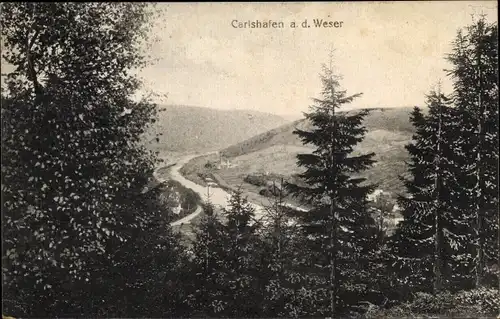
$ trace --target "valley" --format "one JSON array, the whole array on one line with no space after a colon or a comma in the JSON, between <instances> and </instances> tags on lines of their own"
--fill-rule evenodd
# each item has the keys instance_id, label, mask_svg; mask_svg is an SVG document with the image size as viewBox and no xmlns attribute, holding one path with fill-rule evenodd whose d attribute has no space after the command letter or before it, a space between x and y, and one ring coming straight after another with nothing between
<instances>
[{"instance_id":1,"label":"valley","mask_svg":"<svg viewBox=\"0 0 500 319\"><path fill-rule=\"evenodd\" d=\"M180 171L188 179L201 185L207 185L203 177L210 176L218 180L221 187L229 189L239 187L251 201L264 205L269 202L269 198L260 194L266 186L266 182L279 182L281 178L285 180L296 179L297 174L301 172L296 165L296 155L302 153L310 153L312 148L302 145L301 141L292 133L295 128L304 129L310 129L310 124L303 120L298 120L263 133L219 151L205 155L192 158ZM378 189L391 194L395 196L404 192L400 176L404 176L406 172L406 161L408 156L404 146L410 141L413 131L409 119L410 108L396 108L392 109L372 109L371 113L366 117L364 124L367 129L366 137L354 150L353 155L375 152L376 164L361 175L370 183L376 184ZM251 176L263 179L262 185L246 182ZM300 204L289 197L288 202L298 205Z\"/></svg>"},{"instance_id":2,"label":"valley","mask_svg":"<svg viewBox=\"0 0 500 319\"><path fill-rule=\"evenodd\" d=\"M154 176L159 180L171 179L196 192L200 197L202 202L209 200L215 207L218 212L227 207L230 193L238 188L257 211L256 217L261 218L264 214L265 207L269 207L275 198L272 193L282 180L289 181L298 181L297 176L300 171L296 165L296 154L312 152L312 148L303 145L292 133L295 128L310 129L310 125L303 120L298 120L260 134L218 151L201 152L192 154L181 153L175 158L166 159L171 163L167 169L159 169ZM374 206L379 200L377 196L383 195L389 202L389 215L384 217L385 228L391 231L402 218L396 204L396 196L403 193L403 189L400 177L405 175L407 154L404 146L410 141L413 129L409 123L409 113L412 108L401 108L397 109L373 109L364 121L368 131L365 138L354 151L354 155L375 152L377 161L374 166L362 175L368 182L377 184L376 191L369 197ZM201 205L192 213L173 222L172 226L183 233L185 238L194 238L193 229L198 223L202 215ZM285 196L284 201L286 206L306 210L310 208L291 196Z\"/></svg>"}]
</instances>

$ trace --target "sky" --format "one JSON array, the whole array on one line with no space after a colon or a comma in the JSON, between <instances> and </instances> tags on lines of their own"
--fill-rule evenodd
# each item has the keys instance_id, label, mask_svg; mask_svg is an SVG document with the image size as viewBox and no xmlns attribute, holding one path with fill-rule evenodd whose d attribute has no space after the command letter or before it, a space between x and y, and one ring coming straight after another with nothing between
<instances>
[{"instance_id":1,"label":"sky","mask_svg":"<svg viewBox=\"0 0 500 319\"><path fill-rule=\"evenodd\" d=\"M458 29L472 23L474 14L486 14L489 21L497 22L497 1L438 1L408 2L252 3L160 3L161 14L153 30L156 41L148 46L148 51L158 61L141 72L148 90L167 95L168 99L158 99L159 102L225 109L246 109L285 115L296 115L308 110L313 97L318 97L321 90L320 75L322 63L328 63L330 49L334 48L334 70L343 76L340 85L350 93L364 93L348 107L394 107L423 105L424 95L440 81L446 91L452 88L444 70L450 66L445 59ZM232 21L265 20L284 21L285 29L269 29L233 28ZM289 28L290 21L303 22L306 18L311 25L313 19L343 21L341 28Z\"/></svg>"},{"instance_id":2,"label":"sky","mask_svg":"<svg viewBox=\"0 0 500 319\"><path fill-rule=\"evenodd\" d=\"M275 2L259 3L157 3L158 16L153 22L150 41L144 46L144 51L152 57L152 64L139 73L145 84L142 94L154 91L157 103L198 106L220 109L245 109L295 117L306 111L321 91L320 75L322 64L329 62L329 52L334 49L334 70L342 76L341 85L349 94L364 93L345 108L423 106L426 94L440 82L445 92L451 91L451 83L444 70L451 67L445 59L446 54L451 52L451 44L458 30L473 22L473 15L485 14L490 22L497 22L497 1L428 1L388 2L304 2L282 3ZM233 28L234 19L240 22L251 21L283 21L285 28ZM305 19L312 25L314 19L343 22L341 28L300 28ZM8 72L10 68L2 62L2 72ZM289 28L293 20L300 26Z\"/></svg>"}]
</instances>

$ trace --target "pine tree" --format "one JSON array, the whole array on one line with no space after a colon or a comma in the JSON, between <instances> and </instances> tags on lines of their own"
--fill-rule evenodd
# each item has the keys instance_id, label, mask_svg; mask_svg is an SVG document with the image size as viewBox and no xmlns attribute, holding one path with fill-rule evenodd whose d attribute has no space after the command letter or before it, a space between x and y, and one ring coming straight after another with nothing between
<instances>
[{"instance_id":1,"label":"pine tree","mask_svg":"<svg viewBox=\"0 0 500 319\"><path fill-rule=\"evenodd\" d=\"M255 210L243 195L241 190L237 189L231 194L228 207L223 209L222 213L226 220L224 227L225 251L226 260L224 261L227 273L227 295L231 306L226 314L235 317L257 317L260 311L259 294L259 260L258 256L259 238L258 234L259 224L255 219Z\"/></svg>"},{"instance_id":2,"label":"pine tree","mask_svg":"<svg viewBox=\"0 0 500 319\"><path fill-rule=\"evenodd\" d=\"M59 316L124 316L166 313L166 303L159 301L164 295L151 295L157 282L166 282L176 266L178 253L176 241L167 224L169 212L156 203L154 194L141 194L158 160L140 142L142 134L155 119L157 106L146 100L135 102L130 99L141 83L129 72L146 64L140 49L148 28L149 15L148 4L60 3L2 3L2 33L5 61L16 68L6 79L7 89L2 105L2 213L4 229L3 261L4 287L11 302L6 305L8 312L22 316L48 317ZM139 295L148 299L143 302L133 295ZM14 308L13 303L23 307Z\"/></svg>"},{"instance_id":3,"label":"pine tree","mask_svg":"<svg viewBox=\"0 0 500 319\"><path fill-rule=\"evenodd\" d=\"M418 290L438 292L444 288L453 286L453 281L463 284L466 279L467 268L471 261L467 253L471 251L468 242L468 228L467 207L460 204L466 197L460 191L457 180L461 181L462 157L455 152L458 126L456 120L458 113L451 105L451 100L438 90L430 93L427 97L428 114L424 115L419 108L415 107L410 119L416 129L413 140L406 148L410 155L409 167L411 178L404 181L408 196L400 196L398 201L403 210L404 220L399 224L395 233L391 240L391 246L397 258L401 279L405 281L402 285Z\"/></svg>"},{"instance_id":4,"label":"pine tree","mask_svg":"<svg viewBox=\"0 0 500 319\"><path fill-rule=\"evenodd\" d=\"M225 277L223 275L225 271L224 266L225 255L223 230L223 226L215 213L213 205L208 202L203 207L204 216L195 232L195 239L193 247L193 257L191 267L191 271L193 275L192 281L194 286L194 291L192 295L190 304L191 308L205 316L220 316L222 311L227 307L225 300L221 298L221 291L223 290Z\"/></svg>"},{"instance_id":5,"label":"pine tree","mask_svg":"<svg viewBox=\"0 0 500 319\"><path fill-rule=\"evenodd\" d=\"M402 285L406 287L421 287L420 284L427 281L431 276L429 259L427 256L430 250L431 243L429 230L431 229L431 222L430 217L424 222L419 219L413 218L414 207L412 207L414 194L419 194L422 187L427 187L431 182L425 179L421 172L430 170L431 165L428 160L422 163L420 153L419 136L423 136L426 132L425 127L425 117L420 108L415 107L411 114L410 119L415 128L416 132L413 138L414 142L405 146L410 155L409 170L412 180L404 180L405 186L409 194L408 198L404 197L398 198L398 203L402 209L402 214L404 218L398 225L396 230L390 241L391 250L398 260L397 266L399 275L404 281ZM417 197L414 203L418 203L422 201ZM424 202L430 202L430 199L425 198ZM412 250L407 248L412 246Z\"/></svg>"},{"instance_id":6,"label":"pine tree","mask_svg":"<svg viewBox=\"0 0 500 319\"><path fill-rule=\"evenodd\" d=\"M263 296L263 315L267 317L299 317L304 311L301 302L297 302L296 297L302 284L299 279L301 270L296 268L299 259L303 257L300 244L302 242L297 231L297 227L290 217L290 208L286 207L284 202L285 198L283 190L280 186L277 195L266 208L266 212L262 219L261 240L261 246L258 253L261 257L260 281L263 282L262 292ZM282 179L281 185L284 184Z\"/></svg>"},{"instance_id":7,"label":"pine tree","mask_svg":"<svg viewBox=\"0 0 500 319\"><path fill-rule=\"evenodd\" d=\"M212 214L214 208L208 203L204 209L210 213L203 219L199 229L196 233L196 238L193 249L194 254L193 263L193 269L196 279L192 305L204 315L219 317L254 317L260 314L261 291L259 289L259 269L260 265L258 253L259 241L258 232L258 224L254 219L254 209L242 195L241 191L235 191L231 196L228 207L222 210L220 216Z\"/></svg>"},{"instance_id":8,"label":"pine tree","mask_svg":"<svg viewBox=\"0 0 500 319\"><path fill-rule=\"evenodd\" d=\"M453 52L447 57L452 65L450 74L454 82L454 102L461 111L461 134L464 140L458 145L464 157L468 158L467 169L468 177L474 181L474 185L468 189L469 195L470 208L474 211L475 275L475 287L484 286L487 266L494 262L498 255L497 234L499 225L495 221L498 210L498 75L498 28L497 24L488 23L484 17L480 17L476 22L465 28L465 32L459 31L453 45Z\"/></svg>"},{"instance_id":9,"label":"pine tree","mask_svg":"<svg viewBox=\"0 0 500 319\"><path fill-rule=\"evenodd\" d=\"M375 186L366 184L364 178L353 176L367 169L373 162L373 154L353 155L353 148L362 140L366 130L362 125L362 120L368 112L364 110L352 115L337 112L338 108L351 102L361 94L349 96L340 88L339 77L334 74L330 63L330 67L324 67L324 72L321 76L323 87L321 99L314 99L315 104L310 112L304 115L314 125L314 129L308 131L296 129L293 134L297 134L304 144L311 144L316 147L312 154L298 154L297 165L306 169L300 176L307 186L289 184L288 188L292 194L311 204L315 208L300 216L300 223L308 237L308 247L311 251L311 257L307 261L310 268L311 279L315 282L312 294L319 300L325 300L328 304L316 304L316 312L308 315L327 315L334 317L344 310L349 303L358 301L365 296L367 288L364 281L370 278L366 267L377 241L376 227L372 218L367 211L367 196Z\"/></svg>"}]
</instances>

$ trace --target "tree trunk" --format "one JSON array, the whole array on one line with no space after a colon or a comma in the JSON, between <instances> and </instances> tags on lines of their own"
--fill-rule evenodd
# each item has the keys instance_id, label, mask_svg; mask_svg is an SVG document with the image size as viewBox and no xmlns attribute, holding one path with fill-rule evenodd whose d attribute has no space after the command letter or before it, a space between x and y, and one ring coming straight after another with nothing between
<instances>
[{"instance_id":1,"label":"tree trunk","mask_svg":"<svg viewBox=\"0 0 500 319\"><path fill-rule=\"evenodd\" d=\"M484 246L485 241L484 226L484 219L483 186L483 165L482 160L484 128L484 118L485 106L482 100L482 85L481 54L479 51L477 56L478 78L478 119L477 130L478 138L477 142L476 175L476 217L477 221L476 228L477 243L476 250L476 279L475 286L480 287L483 283L485 263Z\"/></svg>"},{"instance_id":2,"label":"tree trunk","mask_svg":"<svg viewBox=\"0 0 500 319\"><path fill-rule=\"evenodd\" d=\"M331 318L335 318L336 312L336 303L337 281L336 270L337 266L336 261L336 223L334 219L334 206L333 201L330 207L330 211L332 218L331 224L330 239L330 284L329 288L330 306L330 314Z\"/></svg>"},{"instance_id":3,"label":"tree trunk","mask_svg":"<svg viewBox=\"0 0 500 319\"><path fill-rule=\"evenodd\" d=\"M337 242L337 220L335 212L336 198L336 183L334 182L334 189L330 191L330 210L329 214L330 220L330 242L329 253L330 265L329 287L330 309L330 317L335 318L336 314L337 284L337 250L336 244ZM331 139L332 173L332 178L336 181L336 162L335 153L336 149L335 136L336 123L335 116L335 105L332 103L332 122L333 126ZM332 85L331 89L332 99L334 99L334 89Z\"/></svg>"},{"instance_id":4,"label":"tree trunk","mask_svg":"<svg viewBox=\"0 0 500 319\"><path fill-rule=\"evenodd\" d=\"M38 75L35 69L35 64L33 56L31 51L34 44L38 37L40 29L36 29L33 35L30 38L30 30L27 31L26 38L25 48L26 52L26 58L27 76L28 80L33 83L33 87L35 94L35 105L38 105L41 101L43 97L43 91L42 87L38 81ZM36 8L35 9L36 4L34 2L31 7L32 13L34 17Z\"/></svg>"},{"instance_id":5,"label":"tree trunk","mask_svg":"<svg viewBox=\"0 0 500 319\"><path fill-rule=\"evenodd\" d=\"M442 123L442 114L443 110L442 108L441 93L439 90L438 95L438 105L439 109L438 122L438 127L435 164L435 169L436 173L434 183L434 190L435 194L434 203L435 231L434 268L434 293L438 293L443 287L443 255L443 229L441 219L441 202L440 198L441 174L441 145Z\"/></svg>"}]
</instances>

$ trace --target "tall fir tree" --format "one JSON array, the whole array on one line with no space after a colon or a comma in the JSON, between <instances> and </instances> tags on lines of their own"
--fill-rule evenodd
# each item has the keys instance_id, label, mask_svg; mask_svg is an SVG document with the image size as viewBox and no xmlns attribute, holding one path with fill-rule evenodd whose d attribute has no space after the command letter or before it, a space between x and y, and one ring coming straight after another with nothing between
<instances>
[{"instance_id":1,"label":"tall fir tree","mask_svg":"<svg viewBox=\"0 0 500 319\"><path fill-rule=\"evenodd\" d=\"M298 297L302 286L302 280L300 279L301 269L297 267L301 258L304 257L300 244L304 241L302 241L296 225L290 217L290 208L285 205L285 197L282 187L277 187L277 197L272 199L270 205L265 207L265 214L262 219L262 225L260 233L261 237L260 246L258 253L261 257L261 263L260 278L263 297L263 316L270 317L291 317L295 318L308 313L301 301ZM282 179L280 185L284 184Z\"/></svg>"},{"instance_id":2,"label":"tall fir tree","mask_svg":"<svg viewBox=\"0 0 500 319\"><path fill-rule=\"evenodd\" d=\"M231 195L228 207L223 209L221 214L217 216L212 214L205 216L197 233L193 250L194 254L193 264L196 278L195 291L192 296L193 303L203 315L218 317L257 317L261 313L260 306L262 293L259 288L259 271L260 264L257 247L259 247L258 226L254 219L255 210L242 195L242 191L237 190ZM205 210L212 212L214 208L210 205L206 205Z\"/></svg>"},{"instance_id":3,"label":"tall fir tree","mask_svg":"<svg viewBox=\"0 0 500 319\"><path fill-rule=\"evenodd\" d=\"M488 270L493 263L498 262L498 230L499 226L497 222L498 206L498 80L498 28L497 24L487 22L483 15L474 23L459 31L453 44L453 52L447 57L453 66L449 72L454 82L454 102L460 111L461 134L463 138L458 145L460 151L468 160L466 167L467 178L474 184L463 192L468 192L468 205L475 214L470 217L474 219L473 226L475 233L472 239L475 246L475 286L480 287L488 282L487 277L492 278Z\"/></svg>"},{"instance_id":4,"label":"tall fir tree","mask_svg":"<svg viewBox=\"0 0 500 319\"><path fill-rule=\"evenodd\" d=\"M451 107L451 100L438 90L430 93L427 97L428 114L424 115L417 106L412 113L410 119L416 130L411 142L405 147L410 154L409 169L411 177L403 181L408 195L398 197L398 201L403 210L404 220L399 224L390 242L402 287L411 288L420 291L431 291L438 292L444 288L452 288L458 284L464 284L469 277L466 271L473 261L468 257L471 251L468 234L467 206L460 205L467 198L458 190L457 179L461 175L463 158L454 152L459 124L456 120L459 111Z\"/></svg>"},{"instance_id":5,"label":"tall fir tree","mask_svg":"<svg viewBox=\"0 0 500 319\"><path fill-rule=\"evenodd\" d=\"M223 275L225 271L224 267L225 251L224 245L223 226L215 212L215 207L208 201L203 208L204 215L198 227L195 231L195 238L193 246L193 257L191 267L193 288L189 303L195 314L207 316L220 316L222 311L227 307L226 302L223 298L222 293L225 286L224 282L225 278Z\"/></svg>"},{"instance_id":6,"label":"tall fir tree","mask_svg":"<svg viewBox=\"0 0 500 319\"><path fill-rule=\"evenodd\" d=\"M240 189L233 191L229 200L228 207L224 208L222 213L226 221L224 226L225 252L225 265L227 272L227 295L231 305L226 314L233 317L254 317L259 316L260 310L260 296L261 294L259 280L260 259L258 254L259 240L258 232L260 225L255 218L255 209L248 201Z\"/></svg>"},{"instance_id":7,"label":"tall fir tree","mask_svg":"<svg viewBox=\"0 0 500 319\"><path fill-rule=\"evenodd\" d=\"M287 184L291 193L312 205L313 209L306 213L300 214L299 219L307 239L306 244L312 255L306 261L311 276L314 298L325 302L315 302L315 313L310 313L311 316L324 315L335 317L347 309L349 305L365 298L368 289L369 271L367 267L377 242L377 233L375 223L367 209L367 195L374 189L373 185L366 184L364 178L354 176L374 164L373 154L353 155L354 148L362 139L366 131L361 122L368 112L364 110L353 115L339 113L337 109L350 103L361 94L349 96L340 87L339 76L335 75L331 63L329 67L324 66L321 78L323 86L321 99L314 99L315 105L311 107L311 112L304 115L314 127L311 131L296 129L294 132L305 144L312 144L315 148L312 154L298 154L297 165L306 169L300 176L306 185Z\"/></svg>"}]
</instances>

